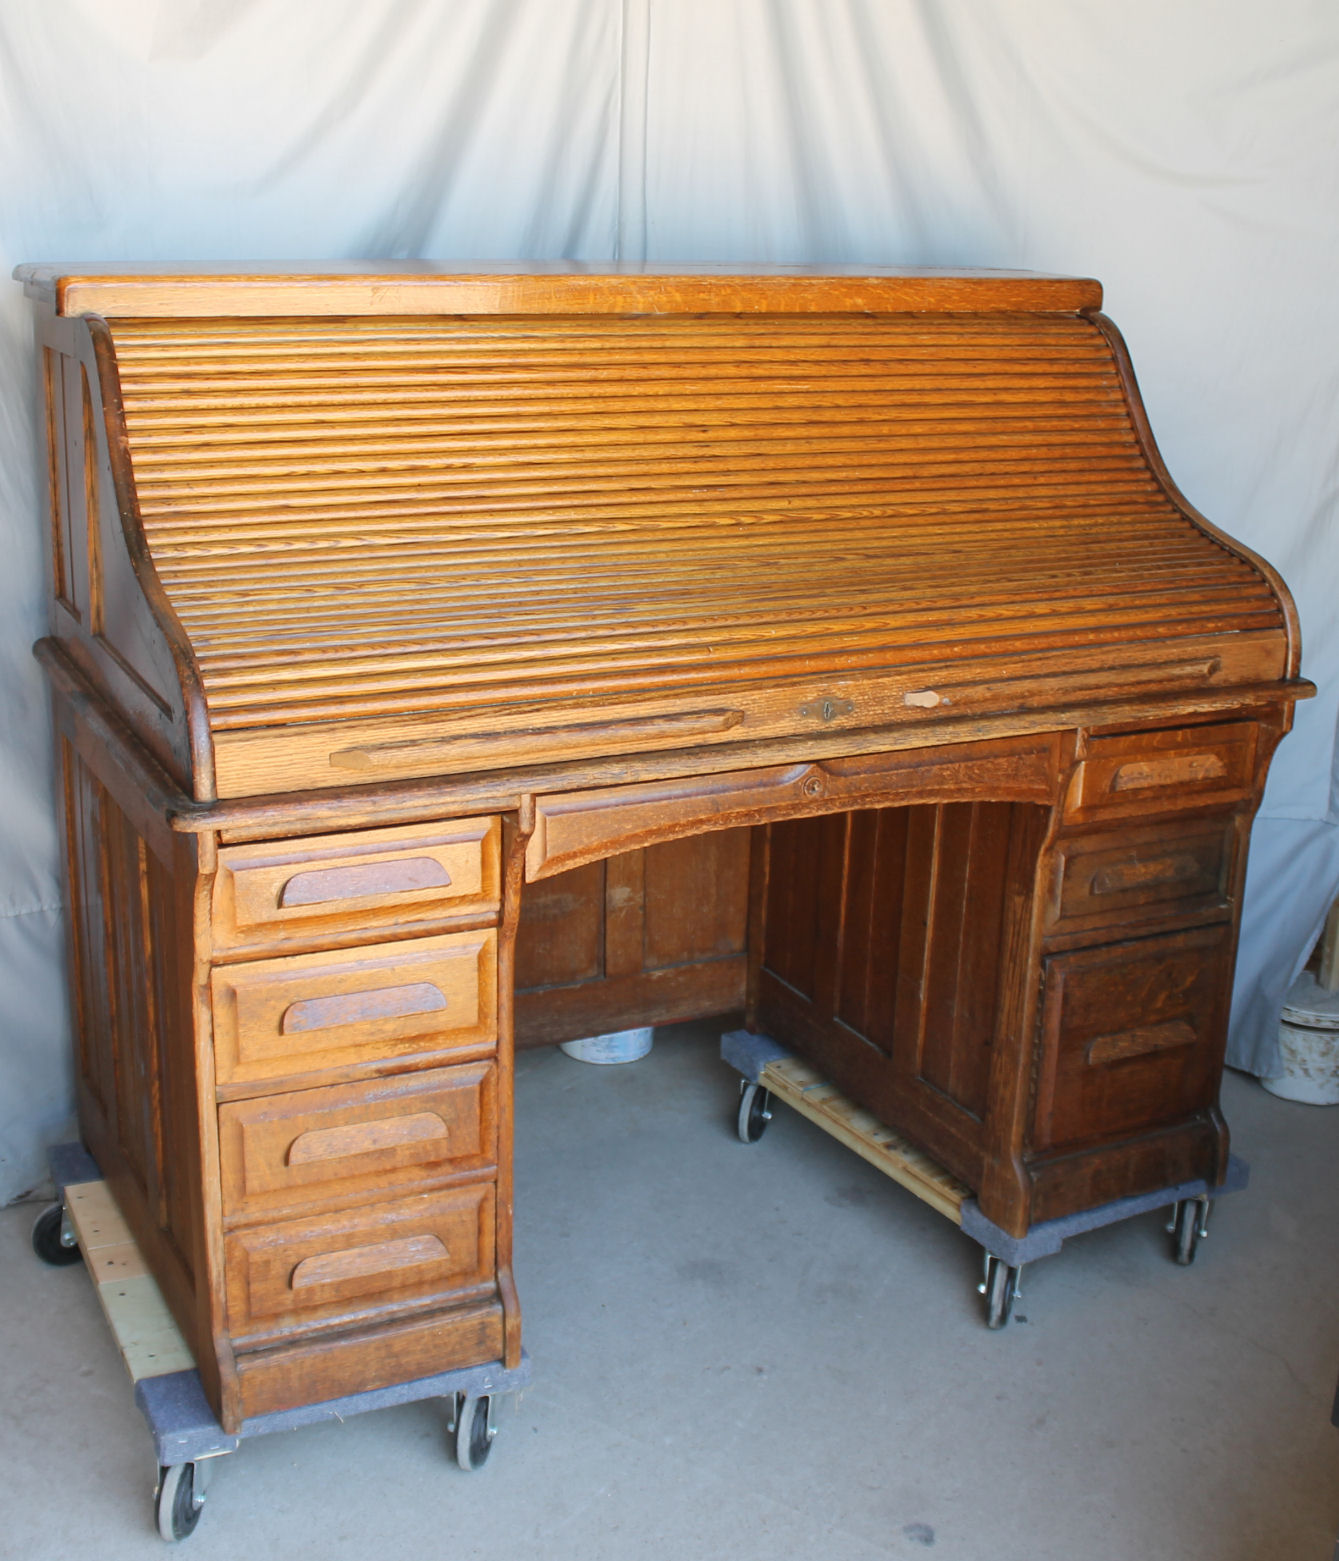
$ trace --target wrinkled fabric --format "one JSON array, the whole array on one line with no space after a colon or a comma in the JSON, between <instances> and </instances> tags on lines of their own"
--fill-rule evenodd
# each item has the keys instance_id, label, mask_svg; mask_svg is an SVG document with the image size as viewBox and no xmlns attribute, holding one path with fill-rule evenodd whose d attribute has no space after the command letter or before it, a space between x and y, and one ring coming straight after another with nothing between
<instances>
[{"instance_id":1,"label":"wrinkled fabric","mask_svg":"<svg viewBox=\"0 0 1339 1561\"><path fill-rule=\"evenodd\" d=\"M1339 484L1339 290L1339 12L1322 0L1222 0L941 4L934 0L305 0L54 0L0 8L0 260L187 260L211 258L629 258L1014 266L1098 276L1129 343L1165 460L1193 505L1279 567L1296 595L1305 637L1304 671L1322 687L1278 753L1253 845L1230 1060L1259 1073L1275 1071L1277 1009L1339 886L1339 789L1334 762L1339 693L1339 532L1332 513ZM69 1114L69 1083L57 841L45 693L28 647L43 630L45 574L30 325L19 287L0 284L0 514L7 566L0 574L0 997L0 1202L39 1179L42 1149Z\"/></svg>"}]
</instances>

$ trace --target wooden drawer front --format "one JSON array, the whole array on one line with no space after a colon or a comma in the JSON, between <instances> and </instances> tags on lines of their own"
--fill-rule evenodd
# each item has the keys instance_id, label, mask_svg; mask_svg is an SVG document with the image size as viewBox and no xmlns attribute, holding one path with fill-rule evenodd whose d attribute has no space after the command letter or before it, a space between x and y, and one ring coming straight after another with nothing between
<instances>
[{"instance_id":1,"label":"wooden drawer front","mask_svg":"<svg viewBox=\"0 0 1339 1561\"><path fill-rule=\"evenodd\" d=\"M1201 806L1212 800L1239 798L1249 793L1254 783L1257 728L1252 722L1090 738L1067 812L1073 818Z\"/></svg>"},{"instance_id":2,"label":"wooden drawer front","mask_svg":"<svg viewBox=\"0 0 1339 1561\"><path fill-rule=\"evenodd\" d=\"M253 1218L285 1205L314 1204L334 1198L354 1202L412 1189L430 1175L492 1170L496 1153L496 1067L484 1062L417 1073L390 1080L306 1090L221 1106L219 1115L225 1216L231 1219Z\"/></svg>"},{"instance_id":3,"label":"wooden drawer front","mask_svg":"<svg viewBox=\"0 0 1339 1561\"><path fill-rule=\"evenodd\" d=\"M496 1297L427 1315L415 1313L403 1321L335 1334L302 1337L287 1346L237 1354L242 1418L306 1406L312 1403L396 1384L452 1369L501 1361L504 1349L504 1318L501 1303Z\"/></svg>"},{"instance_id":4,"label":"wooden drawer front","mask_svg":"<svg viewBox=\"0 0 1339 1561\"><path fill-rule=\"evenodd\" d=\"M481 1293L494 1283L495 1193L489 1182L362 1207L343 1213L236 1230L225 1236L225 1273L230 1331L236 1344L254 1346L292 1332L373 1317L389 1308L424 1307L466 1297L465 1292Z\"/></svg>"},{"instance_id":5,"label":"wooden drawer front","mask_svg":"<svg viewBox=\"0 0 1339 1561\"><path fill-rule=\"evenodd\" d=\"M1226 924L1151 939L1053 956L1047 960L1042 1025L1043 1056L1033 1145L1039 1150L1102 1140L1182 1118L1213 1103L1224 1042L1231 966L1232 928Z\"/></svg>"},{"instance_id":6,"label":"wooden drawer front","mask_svg":"<svg viewBox=\"0 0 1339 1561\"><path fill-rule=\"evenodd\" d=\"M498 905L499 822L485 818L222 848L213 892L212 937L218 950L271 946L286 934L295 936L360 930L492 909Z\"/></svg>"},{"instance_id":7,"label":"wooden drawer front","mask_svg":"<svg viewBox=\"0 0 1339 1561\"><path fill-rule=\"evenodd\" d=\"M1052 927L1072 929L1142 916L1194 913L1227 908L1235 833L1233 817L1208 822L1092 835L1060 841L1056 849L1055 885L1047 918Z\"/></svg>"},{"instance_id":8,"label":"wooden drawer front","mask_svg":"<svg viewBox=\"0 0 1339 1561\"><path fill-rule=\"evenodd\" d=\"M410 1055L429 1055L451 1048L482 1044L495 1040L495 932L481 931L393 942L329 954L306 955L215 968L211 976L218 1083L249 1082L363 1065Z\"/></svg>"}]
</instances>

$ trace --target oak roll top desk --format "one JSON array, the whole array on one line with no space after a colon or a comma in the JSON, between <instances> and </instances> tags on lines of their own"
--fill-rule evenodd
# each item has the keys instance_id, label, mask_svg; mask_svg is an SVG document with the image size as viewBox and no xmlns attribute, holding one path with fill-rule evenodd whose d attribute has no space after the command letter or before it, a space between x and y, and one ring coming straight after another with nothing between
<instances>
[{"instance_id":1,"label":"oak roll top desk","mask_svg":"<svg viewBox=\"0 0 1339 1561\"><path fill-rule=\"evenodd\" d=\"M1018 274L684 268L323 263L319 268L21 267L38 312L51 500L51 633L37 648L55 690L69 868L81 1127L190 1344L221 1424L520 1353L520 1314L511 1274L511 1086L517 935L526 884L727 830L747 857L747 955L739 960L748 1024L778 1037L969 1185L1005 1231L1226 1169L1227 1135L1217 1103L1247 837L1271 753L1303 696L1295 609L1275 572L1189 508L1153 447L1126 353L1092 281Z\"/></svg>"}]
</instances>

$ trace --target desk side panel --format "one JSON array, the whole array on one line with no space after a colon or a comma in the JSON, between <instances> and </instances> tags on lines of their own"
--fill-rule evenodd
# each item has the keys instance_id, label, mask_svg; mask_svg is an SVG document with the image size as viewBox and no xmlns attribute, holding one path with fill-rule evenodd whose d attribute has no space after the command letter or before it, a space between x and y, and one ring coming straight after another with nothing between
<instances>
[{"instance_id":1,"label":"desk side panel","mask_svg":"<svg viewBox=\"0 0 1339 1561\"><path fill-rule=\"evenodd\" d=\"M212 1094L213 1080L200 1075L209 1054L208 1037L198 1037L194 937L202 855L207 861L210 842L174 834L132 797L120 795L121 773L82 738L77 716L57 705L59 749L70 900L69 924L81 1133L109 1185L199 1365L206 1391L221 1416L228 1412L232 1357L222 1335L216 1246L217 1170L212 1113L200 1109Z\"/></svg>"},{"instance_id":2,"label":"desk side panel","mask_svg":"<svg viewBox=\"0 0 1339 1561\"><path fill-rule=\"evenodd\" d=\"M121 406L115 354L103 321L67 320L39 319L38 339L47 467L50 628L70 660L117 712L176 783L204 798L212 795L212 753L193 654L157 579L140 523Z\"/></svg>"}]
</instances>

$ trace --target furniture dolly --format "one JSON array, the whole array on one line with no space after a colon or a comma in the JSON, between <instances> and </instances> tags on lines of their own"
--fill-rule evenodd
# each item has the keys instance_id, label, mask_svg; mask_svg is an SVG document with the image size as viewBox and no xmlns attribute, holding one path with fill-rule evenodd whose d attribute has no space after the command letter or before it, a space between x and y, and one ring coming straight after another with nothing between
<instances>
[{"instance_id":1,"label":"furniture dolly","mask_svg":"<svg viewBox=\"0 0 1339 1561\"><path fill-rule=\"evenodd\" d=\"M237 1449L241 1440L425 1399L442 1399L449 1405L446 1426L458 1467L471 1472L486 1463L497 1429L495 1405L502 1396L519 1395L530 1379L530 1357L523 1351L520 1365L512 1370L492 1365L467 1367L246 1419L232 1435L224 1431L206 1398L194 1360L96 1165L79 1143L54 1146L48 1156L58 1201L40 1214L33 1229L33 1248L46 1263L59 1266L84 1259L134 1387L134 1398L148 1425L158 1465L153 1514L159 1535L170 1543L190 1536L200 1520L213 1461Z\"/></svg>"},{"instance_id":2,"label":"furniture dolly","mask_svg":"<svg viewBox=\"0 0 1339 1561\"><path fill-rule=\"evenodd\" d=\"M985 1216L969 1188L900 1135L849 1100L811 1068L765 1035L733 1030L721 1036L721 1057L741 1075L736 1131L744 1144L758 1143L772 1116L773 1100L781 1100L961 1228L982 1247L984 1273L977 1291L984 1297L987 1328L999 1329L1009 1321L1020 1287L1023 1264L1058 1253L1069 1237L1167 1207L1172 1211L1167 1229L1178 1264L1190 1265L1206 1232L1213 1200L1247 1186L1250 1167L1236 1155L1230 1155L1224 1180L1215 1187L1201 1177L1033 1225L1022 1238L1012 1236Z\"/></svg>"},{"instance_id":3,"label":"furniture dolly","mask_svg":"<svg viewBox=\"0 0 1339 1561\"><path fill-rule=\"evenodd\" d=\"M607 1030L732 1006L971 1191L982 1217L1013 1240L1125 1200L1224 1186L1233 1166L1218 1097L1249 831L1274 748L1306 695L1295 609L1277 573L1190 508L1160 462L1122 342L1092 280L1021 273L626 265L325 262L303 266L22 266L34 305L46 436L50 634L36 647L53 689L66 852L80 1132L194 1360L202 1395L226 1437L274 1417L480 1368L499 1383L522 1369L521 1312L512 1272L512 1089L521 912L548 897L554 942L565 931L559 883L605 868ZM654 854L734 831L726 859L748 874L746 931L707 981L683 983L665 961ZM705 877L696 893L709 923L718 886Z\"/></svg>"}]
</instances>

